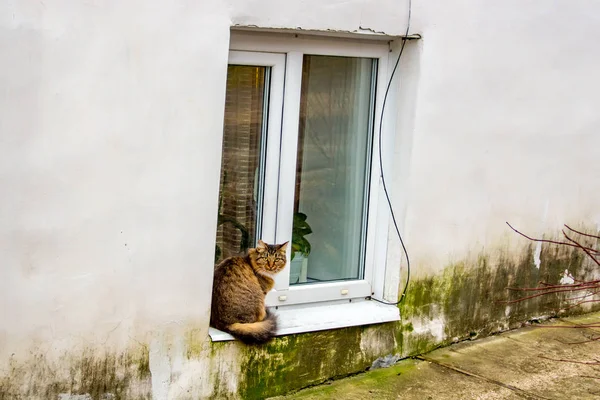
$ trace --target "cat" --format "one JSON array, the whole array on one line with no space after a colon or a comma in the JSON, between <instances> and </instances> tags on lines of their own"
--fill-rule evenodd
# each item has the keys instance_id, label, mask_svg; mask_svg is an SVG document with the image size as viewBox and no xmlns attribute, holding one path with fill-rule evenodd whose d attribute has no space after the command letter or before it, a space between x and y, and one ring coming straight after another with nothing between
<instances>
[{"instance_id":1,"label":"cat","mask_svg":"<svg viewBox=\"0 0 600 400\"><path fill-rule=\"evenodd\" d=\"M230 257L222 261L215 269L213 283L213 290L211 308L211 325L220 330L228 332L245 343L252 344L259 344L267 342L273 338L277 329L277 317L265 308L265 296L274 286L274 275L284 269L286 262L286 249L289 241L282 244L270 245L260 240L255 248L250 248L245 257Z\"/></svg>"}]
</instances>

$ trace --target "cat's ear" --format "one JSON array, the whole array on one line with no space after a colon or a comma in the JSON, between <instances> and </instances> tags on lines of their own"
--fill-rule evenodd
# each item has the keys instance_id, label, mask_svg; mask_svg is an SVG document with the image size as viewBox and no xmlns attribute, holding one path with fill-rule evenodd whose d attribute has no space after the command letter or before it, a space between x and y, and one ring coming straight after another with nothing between
<instances>
[{"instance_id":1,"label":"cat's ear","mask_svg":"<svg viewBox=\"0 0 600 400\"><path fill-rule=\"evenodd\" d=\"M268 249L268 245L263 241L259 239L258 242L257 246L257 250L266 250Z\"/></svg>"},{"instance_id":2,"label":"cat's ear","mask_svg":"<svg viewBox=\"0 0 600 400\"><path fill-rule=\"evenodd\" d=\"M280 245L279 244L278 251L283 252L285 252L287 248L287 246L289 243L289 241L288 241L284 243Z\"/></svg>"}]
</instances>

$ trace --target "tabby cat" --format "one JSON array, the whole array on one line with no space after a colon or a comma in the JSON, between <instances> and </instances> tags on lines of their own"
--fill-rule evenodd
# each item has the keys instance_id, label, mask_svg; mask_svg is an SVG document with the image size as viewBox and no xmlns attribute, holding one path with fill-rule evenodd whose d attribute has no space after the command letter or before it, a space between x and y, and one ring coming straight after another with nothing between
<instances>
[{"instance_id":1,"label":"tabby cat","mask_svg":"<svg viewBox=\"0 0 600 400\"><path fill-rule=\"evenodd\" d=\"M274 336L277 329L277 317L265 308L265 296L274 286L274 275L282 270L286 263L286 250L288 242L277 245L269 245L259 239L257 248L250 248L246 257L231 257L224 260L216 267L214 274L211 313L211 325L220 330L226 331L246 343L264 343L268 341Z\"/></svg>"}]
</instances>

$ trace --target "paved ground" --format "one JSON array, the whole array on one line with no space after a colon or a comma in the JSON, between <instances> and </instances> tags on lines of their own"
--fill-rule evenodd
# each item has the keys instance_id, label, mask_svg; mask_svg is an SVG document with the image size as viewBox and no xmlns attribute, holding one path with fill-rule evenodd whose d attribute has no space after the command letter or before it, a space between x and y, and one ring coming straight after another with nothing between
<instances>
[{"instance_id":1,"label":"paved ground","mask_svg":"<svg viewBox=\"0 0 600 400\"><path fill-rule=\"evenodd\" d=\"M600 312L574 318L555 320L549 324L537 325L478 340L461 343L437 350L416 359L404 360L389 368L373 370L369 372L304 390L278 399L439 399L600 399L600 340L588 341L594 337L600 337L600 329L565 328L596 322L600 327ZM583 341L587 343L570 344ZM584 364L591 362L598 365Z\"/></svg>"}]
</instances>

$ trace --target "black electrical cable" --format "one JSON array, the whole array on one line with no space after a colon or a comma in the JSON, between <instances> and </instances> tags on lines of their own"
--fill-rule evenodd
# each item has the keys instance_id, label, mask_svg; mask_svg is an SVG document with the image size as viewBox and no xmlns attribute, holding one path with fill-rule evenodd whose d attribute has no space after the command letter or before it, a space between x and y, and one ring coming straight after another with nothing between
<instances>
[{"instance_id":1,"label":"black electrical cable","mask_svg":"<svg viewBox=\"0 0 600 400\"><path fill-rule=\"evenodd\" d=\"M389 80L387 86L383 100L379 126L379 141L378 145L379 149L379 156L380 176L394 226L406 257L407 265L407 274L405 286L399 300L396 302L387 302L371 297L371 299L380 303L390 305L398 305L404 300L410 280L410 261L408 253L400 232L398 226L390 198L385 180L382 158L382 133L383 117L388 96L391 85L396 71L403 53L410 29L412 6L412 0L408 0L408 13L406 33L403 38L400 50Z\"/></svg>"}]
</instances>

